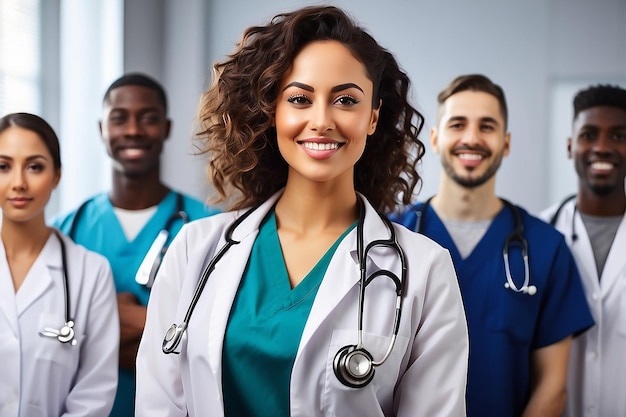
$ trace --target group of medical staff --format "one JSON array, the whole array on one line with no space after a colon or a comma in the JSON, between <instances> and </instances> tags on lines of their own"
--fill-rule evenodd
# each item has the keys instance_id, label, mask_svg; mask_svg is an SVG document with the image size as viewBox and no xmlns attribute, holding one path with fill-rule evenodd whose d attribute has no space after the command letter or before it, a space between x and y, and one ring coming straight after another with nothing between
<instances>
[{"instance_id":1,"label":"group of medical staff","mask_svg":"<svg viewBox=\"0 0 626 417\"><path fill-rule=\"evenodd\" d=\"M243 42L228 59L216 65L218 78L203 96L200 140L211 159L208 173L222 200L233 205L226 214L167 186L160 177L160 158L171 128L165 91L157 81L141 73L125 74L110 85L104 96L100 132L112 165L112 187L46 224L45 208L62 175L59 141L50 125L34 114L13 113L0 118L0 337L0 416L245 416L288 415L587 417L626 416L626 288L626 189L626 90L615 86L592 86L575 95L573 133L565 146L579 179L577 194L536 216L494 195L495 174L510 148L506 104L501 88L482 75L458 76L440 93L436 127L430 132L432 150L441 158L443 173L438 194L422 203L408 201L420 179L415 168L425 149L418 137L422 116L408 103L407 89L390 87L410 84L394 58L338 7L314 6L279 15L266 25L247 29ZM399 189L408 192L399 206L396 199ZM258 68L279 67L270 75ZM405 119L417 124L395 126Z\"/></svg>"}]
</instances>

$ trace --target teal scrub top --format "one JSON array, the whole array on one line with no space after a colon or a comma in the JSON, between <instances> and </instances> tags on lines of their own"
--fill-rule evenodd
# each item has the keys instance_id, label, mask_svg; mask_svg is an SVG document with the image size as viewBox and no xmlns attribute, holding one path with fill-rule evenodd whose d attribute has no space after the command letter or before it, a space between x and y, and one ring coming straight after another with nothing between
<instances>
[{"instance_id":1,"label":"teal scrub top","mask_svg":"<svg viewBox=\"0 0 626 417\"><path fill-rule=\"evenodd\" d=\"M289 280L278 235L275 215L273 209L261 225L230 314L223 345L223 372L222 376L225 412L225 416L290 416L289 390L291 373L303 330L320 284L337 247L344 237L355 227L356 222L343 233L300 283L292 289Z\"/></svg>"},{"instance_id":2,"label":"teal scrub top","mask_svg":"<svg viewBox=\"0 0 626 417\"><path fill-rule=\"evenodd\" d=\"M172 191L160 202L155 213L132 241L128 240L119 222L107 193L101 193L88 200L79 208L54 220L52 224L62 232L69 235L75 242L84 246L88 249L104 255L110 263L117 293L128 292L134 294L142 305L147 305L150 292L148 288L139 284L135 280L136 272L159 232L164 229L169 220L177 211L177 192ZM135 383L134 371L120 368L117 392L111 415L113 417L133 417L135 413L134 405ZM203 203L187 195L182 195L182 208L187 214L189 221L209 216L218 212L218 210L208 207ZM183 225L183 221L179 217L169 225L168 245Z\"/></svg>"}]
</instances>

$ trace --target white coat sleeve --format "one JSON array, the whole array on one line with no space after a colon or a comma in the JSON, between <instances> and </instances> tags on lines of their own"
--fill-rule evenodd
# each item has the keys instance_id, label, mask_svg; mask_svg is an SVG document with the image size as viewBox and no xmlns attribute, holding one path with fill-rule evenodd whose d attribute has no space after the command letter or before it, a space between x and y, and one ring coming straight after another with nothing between
<instances>
[{"instance_id":1,"label":"white coat sleeve","mask_svg":"<svg viewBox=\"0 0 626 417\"><path fill-rule=\"evenodd\" d=\"M80 341L80 364L75 383L65 401L65 412L62 417L104 417L108 416L113 405L118 381L119 341L120 334L117 304L114 283L110 266L106 258L91 252L87 252L79 270L74 271L82 274L82 291L78 294L81 307L81 320L86 320L84 339Z\"/></svg>"},{"instance_id":2,"label":"white coat sleeve","mask_svg":"<svg viewBox=\"0 0 626 417\"><path fill-rule=\"evenodd\" d=\"M429 270L424 294L423 307L417 333L415 337L407 370L402 377L395 395L395 406L398 417L426 416L431 417L458 417L466 415L465 400L468 360L468 334L465 314L457 279L451 258L447 250L438 248L431 253L434 259ZM409 275L409 280L425 279L422 277Z\"/></svg>"},{"instance_id":3,"label":"white coat sleeve","mask_svg":"<svg viewBox=\"0 0 626 417\"><path fill-rule=\"evenodd\" d=\"M152 288L147 310L147 320L139 347L136 365L137 378L136 389L135 416L157 417L162 416L187 416L182 384L179 354L165 354L162 350L162 342L167 330L173 323L182 321L182 317L177 316L178 304L187 264L186 235L186 227L183 227L170 246L164 258Z\"/></svg>"}]
</instances>

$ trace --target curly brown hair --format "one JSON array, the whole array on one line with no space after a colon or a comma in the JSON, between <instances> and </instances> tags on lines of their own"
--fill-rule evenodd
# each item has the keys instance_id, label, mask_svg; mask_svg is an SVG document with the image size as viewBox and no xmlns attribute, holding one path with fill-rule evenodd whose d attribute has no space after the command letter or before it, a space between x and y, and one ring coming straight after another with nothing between
<instances>
[{"instance_id":1,"label":"curly brown hair","mask_svg":"<svg viewBox=\"0 0 626 417\"><path fill-rule=\"evenodd\" d=\"M332 6L310 6L288 13L278 14L267 25L250 27L245 30L236 50L223 61L213 65L214 77L211 87L202 95L199 114L200 130L196 139L200 153L211 155L207 169L210 179L218 194L216 201L225 201L238 191L238 195L231 199L232 209L239 209L261 203L286 184L288 168L278 149L276 131L272 124L281 81L288 72L295 57L305 45L317 40L335 40L346 46L365 67L374 86L373 107L377 109L382 99L377 128L355 168L355 188L367 198L375 208L382 212L393 211L399 203L409 204L415 188L421 180L416 168L424 153L424 146L418 137L423 125L423 117L408 101L410 79L399 67L394 57L340 9Z\"/></svg>"}]
</instances>

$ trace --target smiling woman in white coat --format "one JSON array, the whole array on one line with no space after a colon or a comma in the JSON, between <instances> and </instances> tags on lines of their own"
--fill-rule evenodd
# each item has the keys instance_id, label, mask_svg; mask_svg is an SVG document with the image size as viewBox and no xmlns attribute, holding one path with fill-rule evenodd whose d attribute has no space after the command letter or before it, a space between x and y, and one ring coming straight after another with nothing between
<instances>
[{"instance_id":1,"label":"smiling woman in white coat","mask_svg":"<svg viewBox=\"0 0 626 417\"><path fill-rule=\"evenodd\" d=\"M276 16L269 24L247 29L238 47L224 62L215 64L215 80L201 99L199 145L209 156L209 175L220 200L232 203L231 211L185 225L170 247L157 276L148 307L147 320L137 359L137 416L464 416L468 345L466 321L456 277L448 252L427 238L392 223L382 214L408 202L420 178L415 168L425 151L418 137L423 118L408 102L409 80L392 56L340 9L333 7L309 7Z\"/></svg>"},{"instance_id":2,"label":"smiling woman in white coat","mask_svg":"<svg viewBox=\"0 0 626 417\"><path fill-rule=\"evenodd\" d=\"M0 118L0 206L2 210L0 257L0 341L0 417L109 416L116 388L119 332L116 301L110 267L105 258L85 249L46 225L44 211L51 194L61 178L61 164L58 138L51 127L40 117L26 113L13 113Z\"/></svg>"}]
</instances>

